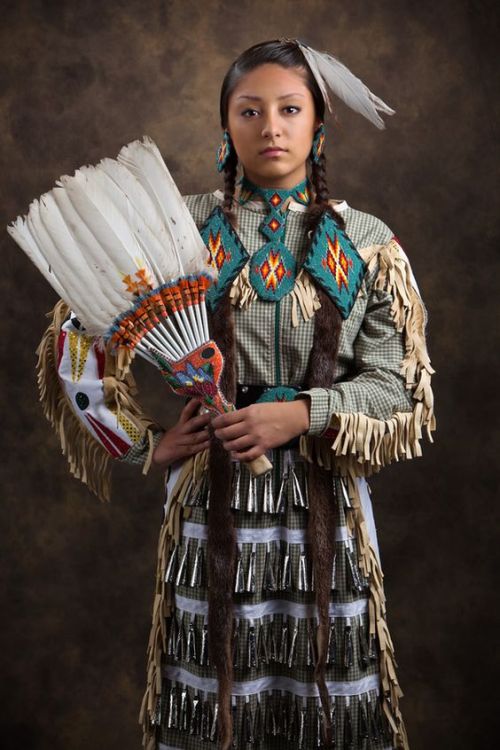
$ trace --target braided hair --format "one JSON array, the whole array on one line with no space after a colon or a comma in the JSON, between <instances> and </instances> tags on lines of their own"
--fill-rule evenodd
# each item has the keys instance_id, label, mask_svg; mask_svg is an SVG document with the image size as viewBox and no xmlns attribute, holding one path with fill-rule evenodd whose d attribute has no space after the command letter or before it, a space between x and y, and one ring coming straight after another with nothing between
<instances>
[{"instance_id":1,"label":"braided hair","mask_svg":"<svg viewBox=\"0 0 500 750\"><path fill-rule=\"evenodd\" d=\"M219 726L223 750L229 750L231 736L230 695L232 679L231 649L232 595L232 574L235 563L235 544L231 543L232 515L228 506L231 498L218 494L219 504L227 506L224 512L225 544L218 539L215 527L220 519L209 516L209 537L214 540L207 550L209 577L213 584L209 589L208 641L210 658L216 669L219 683ZM331 745L333 729L328 704L326 680L331 572L334 551L335 529L335 515L330 493L332 484L330 472L316 465L308 478L310 505L308 536L311 543L319 621L317 637L318 650L314 676L317 683L324 713L326 747ZM253 46L241 54L228 70L221 87L220 114L222 127L227 129L229 97L242 76L264 63L275 63L287 68L298 68L303 74L314 101L316 116L323 122L325 111L325 103L317 82L296 42L275 40ZM337 308L326 294L318 290L321 306L316 313L315 332L306 375L307 387L329 387L333 381L334 368L341 326L341 317ZM330 202L326 174L326 158L323 152L317 163L310 159L311 181L315 199L309 205L305 220L305 227L310 241L325 211L329 213L341 228L345 228L344 220ZM224 168L224 197L222 209L233 226L237 226L236 215L233 209L238 163L238 158L233 145ZM211 453L213 467L224 458L224 451L214 444ZM231 325L231 304L221 317L227 325ZM211 474L217 485L217 472L215 468ZM231 575L220 575L221 570L230 571ZM223 325L220 334L221 340L225 329ZM231 354L228 348L224 356Z\"/></svg>"}]
</instances>

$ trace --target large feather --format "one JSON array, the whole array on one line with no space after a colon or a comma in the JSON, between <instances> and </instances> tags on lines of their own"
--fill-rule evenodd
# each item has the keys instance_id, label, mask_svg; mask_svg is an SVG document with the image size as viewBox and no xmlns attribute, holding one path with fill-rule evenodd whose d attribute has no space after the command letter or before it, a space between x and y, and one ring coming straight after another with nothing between
<instances>
[{"instance_id":1,"label":"large feather","mask_svg":"<svg viewBox=\"0 0 500 750\"><path fill-rule=\"evenodd\" d=\"M385 123L379 115L378 110L388 115L392 115L396 112L369 90L370 89L341 62L333 56L325 52L320 52L300 42L300 47L319 86L331 113L332 109L327 87L352 109L367 118L380 129L385 129Z\"/></svg>"},{"instance_id":2,"label":"large feather","mask_svg":"<svg viewBox=\"0 0 500 750\"><path fill-rule=\"evenodd\" d=\"M175 239L174 246L179 251L179 260L183 269L183 275L207 271L206 262L206 249L201 238L189 214L189 210L182 199L176 185L167 169L158 149L150 138L144 136L142 141L136 141L122 148L116 159L127 166L130 171L134 174L156 203L166 224L170 228L172 235Z\"/></svg>"},{"instance_id":3,"label":"large feather","mask_svg":"<svg viewBox=\"0 0 500 750\"><path fill-rule=\"evenodd\" d=\"M136 299L124 280L142 269L153 288L186 275L204 273L216 279L218 270L208 264L209 256L195 224L154 142L145 136L143 141L136 141L123 148L117 160L105 159L95 166L83 166L71 176L63 175L56 183L56 187L31 203L27 215L16 219L7 229L57 292L73 309L90 335L103 335L117 316L131 308Z\"/></svg>"}]
</instances>

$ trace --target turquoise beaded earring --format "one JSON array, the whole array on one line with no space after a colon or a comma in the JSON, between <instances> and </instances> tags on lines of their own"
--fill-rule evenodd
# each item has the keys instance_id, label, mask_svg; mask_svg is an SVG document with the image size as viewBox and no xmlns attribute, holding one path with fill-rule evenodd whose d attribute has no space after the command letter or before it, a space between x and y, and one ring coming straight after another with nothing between
<instances>
[{"instance_id":1,"label":"turquoise beaded earring","mask_svg":"<svg viewBox=\"0 0 500 750\"><path fill-rule=\"evenodd\" d=\"M217 158L216 163L218 172L221 172L224 168L227 162L232 150L232 144L230 136L228 131L224 129L223 137L221 143L217 149Z\"/></svg>"},{"instance_id":2,"label":"turquoise beaded earring","mask_svg":"<svg viewBox=\"0 0 500 750\"><path fill-rule=\"evenodd\" d=\"M317 165L324 150L324 146L326 133L325 128L323 123L321 123L316 130L315 133L310 155L311 160Z\"/></svg>"}]
</instances>

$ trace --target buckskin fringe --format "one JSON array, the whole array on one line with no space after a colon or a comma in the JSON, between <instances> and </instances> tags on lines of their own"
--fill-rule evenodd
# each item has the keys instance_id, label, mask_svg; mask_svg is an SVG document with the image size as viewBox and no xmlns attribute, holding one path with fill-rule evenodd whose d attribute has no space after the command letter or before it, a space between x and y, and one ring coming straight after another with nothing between
<instances>
[{"instance_id":1,"label":"buckskin fringe","mask_svg":"<svg viewBox=\"0 0 500 750\"><path fill-rule=\"evenodd\" d=\"M62 325L68 316L71 309L61 299L47 316L52 319L36 351L38 358L36 367L39 396L45 416L49 420L60 440L62 452L67 458L71 474L82 481L102 501L110 501L111 457L101 444L93 437L76 416L60 384L57 368L57 340ZM140 405L131 397L136 393L135 383L129 370L130 356L125 356L119 364L114 357L107 355L103 383L106 405L117 414L117 418L122 415L136 426L140 433L147 436L149 447L142 473L147 473L150 467L154 449L153 430L154 424L143 414Z\"/></svg>"},{"instance_id":2,"label":"buckskin fringe","mask_svg":"<svg viewBox=\"0 0 500 750\"><path fill-rule=\"evenodd\" d=\"M300 308L304 322L306 322L312 318L321 305L317 291L313 281L305 269L301 269L296 278L294 287L290 293L292 305L291 310L291 323L294 328L299 325L299 320L298 309ZM246 309L252 304L257 297L257 293L250 283L249 278L249 265L246 265L235 279L232 285L229 293L231 304L237 306L241 309Z\"/></svg>"},{"instance_id":3,"label":"buckskin fringe","mask_svg":"<svg viewBox=\"0 0 500 750\"><path fill-rule=\"evenodd\" d=\"M395 651L386 620L386 601L383 584L383 574L375 550L371 544L360 500L357 478L351 471L347 476L348 492L352 507L347 514L347 524L351 532L357 537L358 561L360 568L369 581L370 588L369 611L369 632L371 637L377 635L380 653L379 663L380 667L382 707L392 730L394 745L399 750L409 750L408 738L399 705L399 698L403 696L396 674L397 663L395 659Z\"/></svg>"},{"instance_id":4,"label":"buckskin fringe","mask_svg":"<svg viewBox=\"0 0 500 750\"><path fill-rule=\"evenodd\" d=\"M142 700L139 717L139 723L143 729L142 747L146 750L156 750L156 729L155 718L157 706L161 698L162 684L162 658L166 654L168 635L168 622L173 610L172 585L165 581L165 574L172 551L180 541L181 521L191 516L191 507L183 504L189 493L196 491L208 467L208 451L205 450L184 461L182 468L174 486L169 494L165 516L160 531L158 544L155 594L153 604L152 621L147 650L147 686Z\"/></svg>"},{"instance_id":5,"label":"buckskin fringe","mask_svg":"<svg viewBox=\"0 0 500 750\"><path fill-rule=\"evenodd\" d=\"M378 271L374 284L375 289L390 292L394 297L391 312L397 330L404 333L405 352L400 371L405 380L406 388L413 391L412 396L415 402L413 410L408 412L395 412L389 419L379 420L359 412L349 413L337 413L332 417L329 427L339 431L334 440L304 435L300 439L300 452L308 460L328 468L336 467L344 476L351 470L358 476L369 476L392 462L422 456L421 442L424 433L432 443L432 433L436 427L431 377L434 372L427 350L425 336L426 312L422 301L412 284L409 264L400 251L400 245L393 239L385 245L374 245L359 251L371 271L378 261Z\"/></svg>"}]
</instances>

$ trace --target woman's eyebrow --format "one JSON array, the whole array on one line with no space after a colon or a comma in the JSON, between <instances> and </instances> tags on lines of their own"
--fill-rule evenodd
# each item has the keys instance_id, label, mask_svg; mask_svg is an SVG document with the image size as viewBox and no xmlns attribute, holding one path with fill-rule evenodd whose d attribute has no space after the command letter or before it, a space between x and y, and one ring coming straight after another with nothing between
<instances>
[{"instance_id":1,"label":"woman's eyebrow","mask_svg":"<svg viewBox=\"0 0 500 750\"><path fill-rule=\"evenodd\" d=\"M253 95L241 95L236 98L239 99L247 99L255 101L261 101L262 99L261 97ZM299 93L290 93L288 94L282 95L276 98L280 99L279 100L288 98L294 96L302 97L302 99L304 95Z\"/></svg>"}]
</instances>

